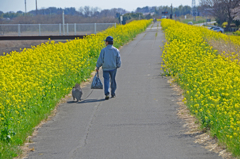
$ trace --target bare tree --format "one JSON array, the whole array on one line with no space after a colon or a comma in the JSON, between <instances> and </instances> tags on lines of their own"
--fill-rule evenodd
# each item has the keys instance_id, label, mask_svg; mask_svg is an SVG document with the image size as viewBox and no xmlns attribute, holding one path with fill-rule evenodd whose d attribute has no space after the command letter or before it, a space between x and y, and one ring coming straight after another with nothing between
<instances>
[{"instance_id":1,"label":"bare tree","mask_svg":"<svg viewBox=\"0 0 240 159\"><path fill-rule=\"evenodd\" d=\"M84 15L87 17L91 17L91 11L89 6L85 6L84 9Z\"/></svg>"},{"instance_id":2,"label":"bare tree","mask_svg":"<svg viewBox=\"0 0 240 159\"><path fill-rule=\"evenodd\" d=\"M85 7L80 7L78 11L80 11L78 12L86 17L91 17L92 15L91 8L88 6L83 6Z\"/></svg>"},{"instance_id":3,"label":"bare tree","mask_svg":"<svg viewBox=\"0 0 240 159\"><path fill-rule=\"evenodd\" d=\"M93 8L95 7L83 6L85 7L80 7L78 11L79 11L80 14L85 16L86 17L90 17L98 15L100 12L101 11L100 8L97 7Z\"/></svg>"},{"instance_id":4,"label":"bare tree","mask_svg":"<svg viewBox=\"0 0 240 159\"><path fill-rule=\"evenodd\" d=\"M91 15L93 16L98 14L101 10L100 8L96 7L94 8L93 6L91 9Z\"/></svg>"},{"instance_id":5,"label":"bare tree","mask_svg":"<svg viewBox=\"0 0 240 159\"><path fill-rule=\"evenodd\" d=\"M78 11L80 15L84 15L84 11L83 7L80 7L78 10Z\"/></svg>"},{"instance_id":6,"label":"bare tree","mask_svg":"<svg viewBox=\"0 0 240 159\"><path fill-rule=\"evenodd\" d=\"M239 6L240 2L240 0L200 0L200 4L201 6L205 6L208 10L211 10L212 15L216 17L219 22L222 23L225 21L229 22L227 28L229 28L236 15L237 14L232 14L233 9L234 9Z\"/></svg>"},{"instance_id":7,"label":"bare tree","mask_svg":"<svg viewBox=\"0 0 240 159\"><path fill-rule=\"evenodd\" d=\"M232 14L234 15L234 20L239 21L240 21L240 4L239 6L235 8L232 10Z\"/></svg>"}]
</instances>

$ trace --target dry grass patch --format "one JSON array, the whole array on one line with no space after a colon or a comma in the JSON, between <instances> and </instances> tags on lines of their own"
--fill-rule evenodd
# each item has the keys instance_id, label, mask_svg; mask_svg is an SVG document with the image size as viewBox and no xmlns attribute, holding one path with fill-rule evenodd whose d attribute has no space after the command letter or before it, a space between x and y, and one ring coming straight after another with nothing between
<instances>
[{"instance_id":1,"label":"dry grass patch","mask_svg":"<svg viewBox=\"0 0 240 159\"><path fill-rule=\"evenodd\" d=\"M223 39L216 40L210 39L212 40L208 40L208 42L214 49L218 50L219 54L225 56L225 57L229 57L232 60L236 60L234 59L240 60L240 46L232 43L230 40L230 38L228 41L224 41Z\"/></svg>"},{"instance_id":2,"label":"dry grass patch","mask_svg":"<svg viewBox=\"0 0 240 159\"><path fill-rule=\"evenodd\" d=\"M177 113L178 117L184 120L185 122L186 123L182 126L185 128L187 128L187 132L186 130L185 134L200 134L195 136L195 140L194 142L204 146L204 148L208 150L216 153L224 159L235 159L230 152L227 151L225 146L221 145L218 141L218 139L211 136L209 130L203 129L201 129L201 126L198 119L194 116L193 116L188 108L184 103L183 100L184 98L183 93L184 91L175 83L174 82L174 78L173 80L172 78L167 81L169 82L173 90L175 91L177 95L180 95L180 99L179 97L177 103L179 106Z\"/></svg>"}]
</instances>

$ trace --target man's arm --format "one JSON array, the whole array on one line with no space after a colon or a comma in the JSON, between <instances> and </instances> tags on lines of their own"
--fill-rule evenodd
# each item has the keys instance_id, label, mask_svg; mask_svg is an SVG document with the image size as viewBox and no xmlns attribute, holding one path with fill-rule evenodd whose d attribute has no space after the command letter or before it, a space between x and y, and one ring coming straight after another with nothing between
<instances>
[{"instance_id":1,"label":"man's arm","mask_svg":"<svg viewBox=\"0 0 240 159\"><path fill-rule=\"evenodd\" d=\"M103 63L103 50L101 50L99 57L97 61L96 68L97 73L99 69L102 65Z\"/></svg>"}]
</instances>

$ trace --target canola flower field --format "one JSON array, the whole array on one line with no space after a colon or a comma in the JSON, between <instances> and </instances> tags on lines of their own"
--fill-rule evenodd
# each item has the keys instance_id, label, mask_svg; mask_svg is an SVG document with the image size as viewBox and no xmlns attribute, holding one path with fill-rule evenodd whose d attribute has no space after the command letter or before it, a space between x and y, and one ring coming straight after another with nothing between
<instances>
[{"instance_id":1,"label":"canola flower field","mask_svg":"<svg viewBox=\"0 0 240 159\"><path fill-rule=\"evenodd\" d=\"M0 142L0 158L11 158L16 156L21 153L18 147L24 143L26 139L26 137L32 133L34 127L38 125L40 121L47 118L47 117L54 108L60 99L69 93L75 83L80 83L88 78L95 67L96 61L102 48L105 47L104 39L110 35L114 37L114 45L118 48L134 38L138 34L144 31L149 24L151 24L151 20L141 20L139 21L134 21L126 25L118 25L96 34L87 36L83 39L77 39L63 43L56 43L53 41L34 46L30 49L24 49L20 52L12 52L0 57Z\"/></svg>"},{"instance_id":2,"label":"canola flower field","mask_svg":"<svg viewBox=\"0 0 240 159\"><path fill-rule=\"evenodd\" d=\"M240 37L236 36L228 36L224 34L214 32L202 27L192 26L171 20L164 19L161 24L165 34L167 42L164 47L163 56L163 62L162 66L166 75L168 76L172 76L185 92L183 101L190 109L191 113L195 114L201 123L203 128L211 129L210 130L211 135L217 137L220 143L224 143L231 152L236 156L240 156L240 77L239 52L224 52L226 53L219 52L211 47L207 41L211 39L218 40L222 40L227 43L231 43L237 47L240 45Z\"/></svg>"}]
</instances>

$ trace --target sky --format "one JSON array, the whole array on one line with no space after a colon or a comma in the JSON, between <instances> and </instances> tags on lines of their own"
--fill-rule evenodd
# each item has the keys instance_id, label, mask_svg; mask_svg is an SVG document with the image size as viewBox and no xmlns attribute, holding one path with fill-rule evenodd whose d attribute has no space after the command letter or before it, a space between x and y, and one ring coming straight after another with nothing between
<instances>
[{"instance_id":1,"label":"sky","mask_svg":"<svg viewBox=\"0 0 240 159\"><path fill-rule=\"evenodd\" d=\"M169 5L167 6L173 5L173 7L177 7L182 4L183 5L187 5L191 6L192 4L192 0L37 0L37 3L38 9L51 7L64 8L73 7L77 10L81 7L85 6L96 7L100 8L101 10L105 9L118 8L122 8L128 11L135 11L137 7L141 7L150 6L148 7L155 6L164 6ZM7 12L11 11L16 12L20 10L21 11L25 11L25 0L0 0L0 11ZM35 5L36 0L26 0L27 4L26 6L28 11L36 9L36 3ZM198 0L196 0L197 4Z\"/></svg>"}]
</instances>

